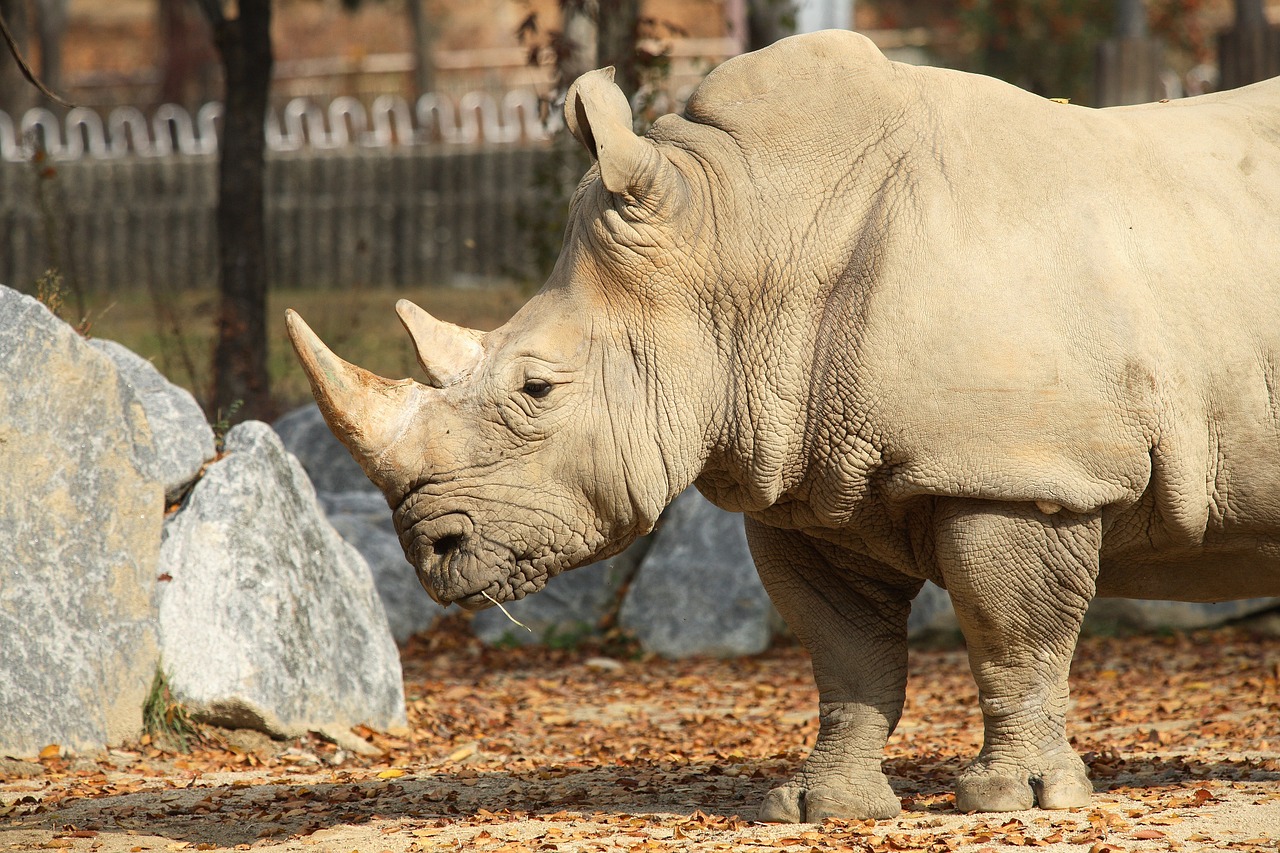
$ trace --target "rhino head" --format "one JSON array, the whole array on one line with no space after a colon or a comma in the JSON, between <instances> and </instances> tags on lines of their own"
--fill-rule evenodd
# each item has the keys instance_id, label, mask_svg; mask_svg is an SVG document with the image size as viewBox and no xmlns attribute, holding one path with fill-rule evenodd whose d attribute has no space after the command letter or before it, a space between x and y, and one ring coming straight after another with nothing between
<instances>
[{"instance_id":1,"label":"rhino head","mask_svg":"<svg viewBox=\"0 0 1280 853\"><path fill-rule=\"evenodd\" d=\"M502 327L486 334L440 321L407 300L397 303L398 316L411 337L426 381L384 379L336 357L292 310L287 315L289 332L326 422L388 499L406 557L435 601L477 609L537 591L560 572L612 555L651 529L660 511L699 474L707 457L716 396L705 385L715 376L718 353L696 307L701 280L715 273L711 223L697 202L709 189L704 165L683 147L633 133L630 107L608 68L581 77L566 96L566 124L596 160L573 196L563 252L544 287Z\"/></svg>"}]
</instances>

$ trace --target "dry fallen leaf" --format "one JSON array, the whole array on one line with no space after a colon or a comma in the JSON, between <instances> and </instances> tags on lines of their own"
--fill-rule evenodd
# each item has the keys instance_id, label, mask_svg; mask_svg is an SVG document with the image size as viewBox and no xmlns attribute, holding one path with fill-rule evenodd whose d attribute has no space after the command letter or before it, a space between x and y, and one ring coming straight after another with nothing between
<instances>
[{"instance_id":1,"label":"dry fallen leaf","mask_svg":"<svg viewBox=\"0 0 1280 853\"><path fill-rule=\"evenodd\" d=\"M1272 670L1280 642L1231 630L1164 637L1085 638L1073 660L1070 732L1100 791L1088 810L1020 815L958 815L951 792L957 775L980 746L982 727L964 649L911 650L906 709L883 764L904 799L901 818L877 822L828 820L820 828L753 825L749 818L767 791L795 773L817 733L817 695L804 651L785 645L750 659L673 661L637 658L634 651L614 649L588 643L577 649L486 649L458 625L446 627L410 641L402 655L410 730L393 735L362 728L356 732L384 754L356 756L317 735L279 742L212 731L188 756L168 751L162 743L128 745L100 759L78 757L73 773L60 761L47 761L37 797L17 778L0 780L6 823L26 821L65 834L85 808L114 833L143 832L173 841L209 842L191 827L237 825L245 848L349 850L339 839L363 831L362 853L414 850L393 842L397 832L428 850L564 850L576 853L794 849L808 851L953 851L1071 844L1081 851L1176 850L1181 842L1153 832L1177 824L1187 850L1213 843L1204 821L1232 803L1268 803L1280 761L1268 744L1279 743L1274 714L1280 692Z\"/></svg>"}]
</instances>

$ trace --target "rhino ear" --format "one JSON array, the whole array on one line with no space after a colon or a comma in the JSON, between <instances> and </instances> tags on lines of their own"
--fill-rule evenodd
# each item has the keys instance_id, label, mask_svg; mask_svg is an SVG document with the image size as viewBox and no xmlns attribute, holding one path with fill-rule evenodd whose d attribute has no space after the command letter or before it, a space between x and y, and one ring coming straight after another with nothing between
<instances>
[{"instance_id":1,"label":"rhino ear","mask_svg":"<svg viewBox=\"0 0 1280 853\"><path fill-rule=\"evenodd\" d=\"M632 128L632 112L626 96L614 82L614 67L608 67L586 73L577 79L569 89L564 103L565 122L570 131L598 163L603 184L612 193L628 196L652 209L653 194L662 192L662 179L674 175L675 169L650 140L635 134Z\"/></svg>"}]
</instances>

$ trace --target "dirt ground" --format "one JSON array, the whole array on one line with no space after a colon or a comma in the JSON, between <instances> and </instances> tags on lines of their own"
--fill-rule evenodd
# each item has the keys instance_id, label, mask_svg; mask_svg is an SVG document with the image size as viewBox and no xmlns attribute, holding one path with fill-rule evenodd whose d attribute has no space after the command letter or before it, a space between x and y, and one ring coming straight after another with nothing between
<instances>
[{"instance_id":1,"label":"dirt ground","mask_svg":"<svg viewBox=\"0 0 1280 853\"><path fill-rule=\"evenodd\" d=\"M411 730L397 733L358 731L378 753L361 757L313 736L283 743L252 733L205 729L189 755L141 742L100 756L67 756L51 746L39 764L0 760L0 850L62 849L119 853L158 850L359 851L475 851L856 850L1002 851L1032 846L1054 851L1278 850L1280 844L1280 639L1234 630L1157 637L1095 638L1083 641L1074 665L1071 732L1096 781L1094 804L1086 810L958 815L950 790L954 777L977 747L981 729L964 653L958 649L913 650L907 710L887 752L886 768L905 805L903 815L892 821L770 827L752 822L763 793L792 773L816 734L816 696L804 651L788 646L748 660L674 662L636 658L617 645L555 650L485 650L456 626L412 642L403 653Z\"/></svg>"}]
</instances>

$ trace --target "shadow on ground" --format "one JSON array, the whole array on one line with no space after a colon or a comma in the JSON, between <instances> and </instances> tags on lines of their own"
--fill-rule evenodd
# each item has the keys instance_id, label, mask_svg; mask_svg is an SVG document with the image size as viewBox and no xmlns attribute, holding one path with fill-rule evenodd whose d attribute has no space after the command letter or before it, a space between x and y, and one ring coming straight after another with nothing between
<instances>
[{"instance_id":1,"label":"shadow on ground","mask_svg":"<svg viewBox=\"0 0 1280 853\"><path fill-rule=\"evenodd\" d=\"M735 777L718 765L655 762L642 767L582 768L552 766L528 773L455 770L406 775L398 779L310 783L303 777L296 781L255 784L244 779L214 785L197 780L191 786L67 801L52 811L12 820L0 830L78 830L105 832L136 832L197 846L229 847L379 821L393 821L402 829L437 826L443 821L464 821L473 825L524 818L556 819L566 812L575 815L643 815L690 816L696 812L728 819L741 815L749 821L766 792L781 780L750 775L750 767ZM1186 787L1200 781L1278 781L1280 772L1261 769L1246 760L1201 761L1179 757L1093 758L1095 789ZM907 812L955 813L948 791L965 762L960 756L933 753L917 759L893 759L885 765Z\"/></svg>"}]
</instances>

